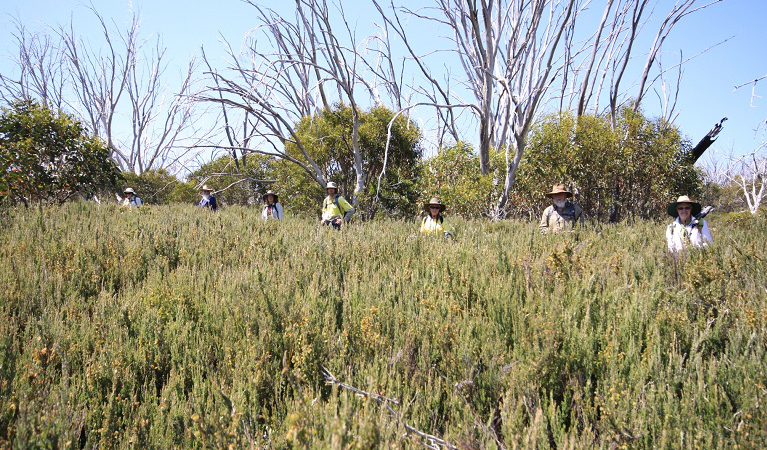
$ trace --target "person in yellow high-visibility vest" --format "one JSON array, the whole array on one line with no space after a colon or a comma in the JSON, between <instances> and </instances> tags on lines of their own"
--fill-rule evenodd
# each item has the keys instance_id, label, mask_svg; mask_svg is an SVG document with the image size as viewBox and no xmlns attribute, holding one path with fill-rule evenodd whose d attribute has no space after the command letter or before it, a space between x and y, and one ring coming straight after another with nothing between
<instances>
[{"instance_id":1,"label":"person in yellow high-visibility vest","mask_svg":"<svg viewBox=\"0 0 767 450\"><path fill-rule=\"evenodd\" d=\"M355 212L355 208L342 196L338 194L338 188L335 182L328 182L326 186L327 197L323 200L321 225L331 225L336 229L340 229L343 224L349 221L351 217Z\"/></svg>"},{"instance_id":2,"label":"person in yellow high-visibility vest","mask_svg":"<svg viewBox=\"0 0 767 450\"><path fill-rule=\"evenodd\" d=\"M449 226L445 220L442 214L446 208L445 205L440 202L438 198L434 197L424 205L427 215L422 220L420 231L422 234L437 235L443 235L446 237L452 237Z\"/></svg>"}]
</instances>

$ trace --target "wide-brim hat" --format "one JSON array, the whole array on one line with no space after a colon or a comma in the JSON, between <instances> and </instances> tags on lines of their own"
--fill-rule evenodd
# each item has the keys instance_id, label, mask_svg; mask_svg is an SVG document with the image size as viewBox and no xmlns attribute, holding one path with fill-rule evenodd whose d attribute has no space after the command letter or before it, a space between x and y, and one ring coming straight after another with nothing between
<instances>
[{"instance_id":1,"label":"wide-brim hat","mask_svg":"<svg viewBox=\"0 0 767 450\"><path fill-rule=\"evenodd\" d=\"M212 189L207 185L203 185L201 189L201 191L208 191L212 192L214 190Z\"/></svg>"},{"instance_id":2,"label":"wide-brim hat","mask_svg":"<svg viewBox=\"0 0 767 450\"><path fill-rule=\"evenodd\" d=\"M667 210L669 215L676 218L679 215L677 209L678 205L682 203L686 203L690 204L692 208L691 212L692 216L696 216L701 212L702 208L701 204L691 200L688 196L684 195L679 197L676 201L669 204Z\"/></svg>"},{"instance_id":3,"label":"wide-brim hat","mask_svg":"<svg viewBox=\"0 0 767 450\"><path fill-rule=\"evenodd\" d=\"M439 206L440 208L440 213L444 211L446 207L445 206L438 198L434 197L435 198L431 198L429 202L424 204L424 208L428 213L430 205L431 206Z\"/></svg>"},{"instance_id":4,"label":"wide-brim hat","mask_svg":"<svg viewBox=\"0 0 767 450\"><path fill-rule=\"evenodd\" d=\"M273 195L274 197L274 203L278 203L278 196L274 191L270 190L269 190L262 196L262 200L265 202L267 201L267 197L270 195Z\"/></svg>"},{"instance_id":5,"label":"wide-brim hat","mask_svg":"<svg viewBox=\"0 0 767 450\"><path fill-rule=\"evenodd\" d=\"M325 190L330 189L334 189L338 190L338 187L336 183L334 182L328 182L325 187Z\"/></svg>"},{"instance_id":6,"label":"wide-brim hat","mask_svg":"<svg viewBox=\"0 0 767 450\"><path fill-rule=\"evenodd\" d=\"M552 187L552 191L548 193L545 193L546 197L551 198L556 194L565 193L569 199L573 195L571 191L567 190L564 184L554 184Z\"/></svg>"},{"instance_id":7,"label":"wide-brim hat","mask_svg":"<svg viewBox=\"0 0 767 450\"><path fill-rule=\"evenodd\" d=\"M124 194L129 194L127 193L134 194L135 196L135 191L131 188L127 188L124 190Z\"/></svg>"}]
</instances>

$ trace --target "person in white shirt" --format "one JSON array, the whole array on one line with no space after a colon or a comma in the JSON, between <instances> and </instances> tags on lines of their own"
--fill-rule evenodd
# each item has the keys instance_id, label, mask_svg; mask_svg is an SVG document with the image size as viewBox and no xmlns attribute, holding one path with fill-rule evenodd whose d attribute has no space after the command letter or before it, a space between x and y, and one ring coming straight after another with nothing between
<instances>
[{"instance_id":1,"label":"person in white shirt","mask_svg":"<svg viewBox=\"0 0 767 450\"><path fill-rule=\"evenodd\" d=\"M265 220L271 219L280 220L284 218L283 208L279 202L278 195L273 191L269 189L263 196L264 205L262 211L262 218Z\"/></svg>"},{"instance_id":2,"label":"person in white shirt","mask_svg":"<svg viewBox=\"0 0 767 450\"><path fill-rule=\"evenodd\" d=\"M666 236L669 251L674 252L680 251L689 245L697 248L706 246L713 243L712 237L707 222L703 219L696 219L696 217L702 210L700 203L694 202L687 195L678 197L677 201L669 204L667 211L675 220L667 227Z\"/></svg>"}]
</instances>

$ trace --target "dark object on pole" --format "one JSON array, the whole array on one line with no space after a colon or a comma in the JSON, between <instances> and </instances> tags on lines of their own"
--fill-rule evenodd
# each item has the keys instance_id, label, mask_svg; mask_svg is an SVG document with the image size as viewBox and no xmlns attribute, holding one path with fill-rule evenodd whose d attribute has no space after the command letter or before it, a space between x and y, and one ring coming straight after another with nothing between
<instances>
[{"instance_id":1,"label":"dark object on pole","mask_svg":"<svg viewBox=\"0 0 767 450\"><path fill-rule=\"evenodd\" d=\"M715 209L713 206L706 206L698 215L694 217L693 224L694 225L698 225L700 222L700 220L707 216L707 215Z\"/></svg>"},{"instance_id":2,"label":"dark object on pole","mask_svg":"<svg viewBox=\"0 0 767 450\"><path fill-rule=\"evenodd\" d=\"M711 146L722 129L722 124L729 118L725 117L719 121L708 133L691 151L690 155L691 155L693 165L707 149Z\"/></svg>"}]
</instances>

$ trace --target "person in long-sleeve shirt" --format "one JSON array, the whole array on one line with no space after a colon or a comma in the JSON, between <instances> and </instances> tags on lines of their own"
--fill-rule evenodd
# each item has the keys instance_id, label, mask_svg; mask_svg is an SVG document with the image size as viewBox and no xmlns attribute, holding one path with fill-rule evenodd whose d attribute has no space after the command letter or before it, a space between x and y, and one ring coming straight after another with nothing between
<instances>
[{"instance_id":1,"label":"person in long-sleeve shirt","mask_svg":"<svg viewBox=\"0 0 767 450\"><path fill-rule=\"evenodd\" d=\"M265 220L273 219L280 220L284 218L284 214L282 206L279 202L278 195L273 191L269 189L263 196L264 205L262 209L262 218Z\"/></svg>"},{"instance_id":2,"label":"person in long-sleeve shirt","mask_svg":"<svg viewBox=\"0 0 767 450\"><path fill-rule=\"evenodd\" d=\"M322 216L321 225L331 225L336 229L340 229L342 225L350 220L356 209L342 196L338 194L338 188L335 182L329 182L326 186L327 195L323 201L322 212Z\"/></svg>"},{"instance_id":3,"label":"person in long-sleeve shirt","mask_svg":"<svg viewBox=\"0 0 767 450\"><path fill-rule=\"evenodd\" d=\"M674 252L680 251L689 245L696 248L706 246L713 243L712 237L707 222L703 219L698 219L694 218L701 212L701 204L693 201L687 196L679 196L676 202L670 203L667 209L668 214L676 219L666 228L666 237L669 251Z\"/></svg>"},{"instance_id":4,"label":"person in long-sleeve shirt","mask_svg":"<svg viewBox=\"0 0 767 450\"><path fill-rule=\"evenodd\" d=\"M556 233L565 230L573 230L578 224L583 225L584 221L582 207L568 199L573 195L571 191L567 190L563 184L554 184L551 192L544 195L552 200L553 204L546 208L543 213L539 228L543 234L552 233Z\"/></svg>"},{"instance_id":5,"label":"person in long-sleeve shirt","mask_svg":"<svg viewBox=\"0 0 767 450\"><path fill-rule=\"evenodd\" d=\"M201 208L207 208L213 211L217 211L217 202L216 197L212 195L213 191L209 186L205 185L201 188L202 193L202 197L200 201L197 206Z\"/></svg>"}]
</instances>

